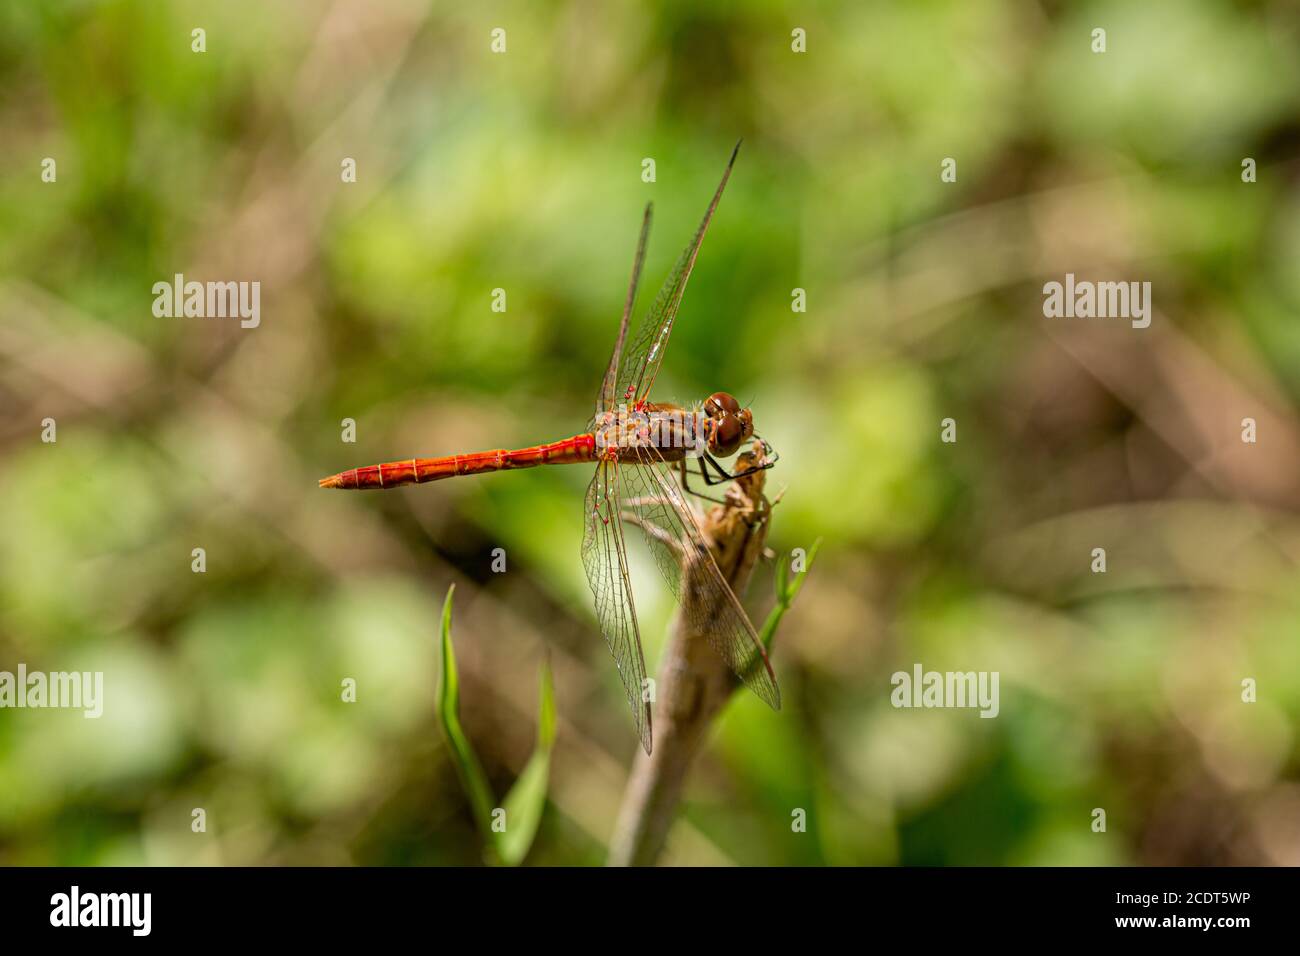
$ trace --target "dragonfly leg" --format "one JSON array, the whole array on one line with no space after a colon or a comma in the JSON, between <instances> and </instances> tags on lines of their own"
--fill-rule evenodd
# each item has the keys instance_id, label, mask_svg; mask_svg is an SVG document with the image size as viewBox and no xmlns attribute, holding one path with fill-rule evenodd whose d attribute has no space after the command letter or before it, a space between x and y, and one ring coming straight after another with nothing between
<instances>
[{"instance_id":1,"label":"dragonfly leg","mask_svg":"<svg viewBox=\"0 0 1300 956\"><path fill-rule=\"evenodd\" d=\"M686 461L684 458L679 462L683 489L689 494L701 499L720 504L727 504L724 500L695 490L690 486ZM706 485L711 487L722 482L721 480L711 480L705 469L703 458L699 460L700 473Z\"/></svg>"},{"instance_id":2,"label":"dragonfly leg","mask_svg":"<svg viewBox=\"0 0 1300 956\"><path fill-rule=\"evenodd\" d=\"M709 453L705 452L701 459L701 470L706 483L711 486L744 477L759 471L770 469L775 463L775 459L768 460L761 464L731 474ZM716 477L710 477L704 470L704 461L708 462L717 472Z\"/></svg>"}]
</instances>

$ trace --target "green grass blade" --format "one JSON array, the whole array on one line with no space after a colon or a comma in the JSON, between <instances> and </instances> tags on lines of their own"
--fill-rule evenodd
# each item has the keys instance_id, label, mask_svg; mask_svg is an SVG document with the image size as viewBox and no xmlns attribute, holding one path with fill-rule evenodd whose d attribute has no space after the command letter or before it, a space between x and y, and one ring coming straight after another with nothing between
<instances>
[{"instance_id":1,"label":"green grass blade","mask_svg":"<svg viewBox=\"0 0 1300 956\"><path fill-rule=\"evenodd\" d=\"M777 567L776 576L776 602L763 625L759 636L766 650L771 648L778 625L802 587L805 578L812 567L822 540L818 538L808 553L803 571L797 573L792 581L788 579L786 562L782 561Z\"/></svg>"},{"instance_id":2,"label":"green grass blade","mask_svg":"<svg viewBox=\"0 0 1300 956\"><path fill-rule=\"evenodd\" d=\"M441 620L442 677L438 700L438 715L457 770L470 801L473 814L491 854L497 854L499 834L492 831L492 813L495 802L484 771L460 724L458 713L459 692L458 677L451 635L451 612L454 584L449 587L445 600Z\"/></svg>"},{"instance_id":3,"label":"green grass blade","mask_svg":"<svg viewBox=\"0 0 1300 956\"><path fill-rule=\"evenodd\" d=\"M815 541L807 556L804 570L797 575L793 583L788 590L788 598L785 603L790 606L801 589L807 574L811 569L823 539L819 537Z\"/></svg>"},{"instance_id":4,"label":"green grass blade","mask_svg":"<svg viewBox=\"0 0 1300 956\"><path fill-rule=\"evenodd\" d=\"M545 659L542 663L539 699L538 734L536 747L526 766L505 798L506 831L499 835L498 848L504 863L513 866L522 862L532 845L545 807L549 775L550 756L556 733L556 723L553 682L549 662Z\"/></svg>"}]
</instances>

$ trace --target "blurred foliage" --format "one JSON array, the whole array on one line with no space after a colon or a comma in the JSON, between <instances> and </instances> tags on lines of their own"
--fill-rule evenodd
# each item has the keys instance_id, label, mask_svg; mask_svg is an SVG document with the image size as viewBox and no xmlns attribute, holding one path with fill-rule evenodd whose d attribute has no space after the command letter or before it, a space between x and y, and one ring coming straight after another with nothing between
<instances>
[{"instance_id":1,"label":"blurred foliage","mask_svg":"<svg viewBox=\"0 0 1300 956\"><path fill-rule=\"evenodd\" d=\"M1300 863L1300 574L1300 166L1299 8L1286 0L928 0L912 3L530 3L15 0L0 8L0 669L103 670L106 713L0 710L0 862L30 864L478 864L483 844L438 721L431 621L456 582L460 716L492 792L502 793L530 761L538 661L551 653L557 724L548 798L528 863L600 863L636 742L578 556L585 468L543 469L367 495L319 491L315 478L369 462L551 441L583 427L614 335L643 204L657 204L645 279L651 292L688 240L736 138L745 143L683 302L657 393L688 402L722 388L751 403L759 430L780 451L770 543L781 559L823 537L817 568L774 648L784 710L738 695L693 778L670 860L791 864ZM1043 320L1041 286L1067 273L1154 283L1152 328ZM1001 714L891 708L889 675L919 662L931 670L999 670ZM262 325L153 316L151 286L174 276L262 282ZM654 669L672 609L648 554L631 554L649 666ZM767 566L748 604L755 621L769 614ZM1244 417L1259 421L1258 443L1239 440ZM490 52L492 28L507 30L508 53ZM1090 832L1094 807L1108 811L1108 833ZM1093 548L1107 549L1107 573L1090 573ZM42 419L57 420L58 443L40 442ZM1258 702L1241 703L1242 679L1258 680ZM957 159L957 182L939 180L942 158ZM40 181L43 158L57 159L57 183ZM190 831L193 808L207 809L207 833ZM791 52L792 29L807 30L807 53ZM1096 26L1107 29L1107 53L1090 52ZM1241 182L1243 158L1258 162L1258 182ZM794 288L807 290L807 313L790 311Z\"/></svg>"}]
</instances>

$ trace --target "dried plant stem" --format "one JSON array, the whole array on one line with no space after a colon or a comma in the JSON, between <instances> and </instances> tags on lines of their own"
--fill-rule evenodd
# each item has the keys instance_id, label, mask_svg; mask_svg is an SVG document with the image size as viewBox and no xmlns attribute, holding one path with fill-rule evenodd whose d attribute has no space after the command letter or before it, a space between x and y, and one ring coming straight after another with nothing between
<instances>
[{"instance_id":1,"label":"dried plant stem","mask_svg":"<svg viewBox=\"0 0 1300 956\"><path fill-rule=\"evenodd\" d=\"M608 862L612 866L653 865L665 847L690 768L717 717L739 684L722 658L709 645L705 636L693 632L684 613L679 618L659 671L654 715L655 739L651 755L638 750L611 841ZM762 492L765 471L735 481L728 489L725 504L714 507L704 518L703 527L712 544L719 568L736 595L743 595L766 540L770 507ZM683 595L696 589L683 587Z\"/></svg>"}]
</instances>

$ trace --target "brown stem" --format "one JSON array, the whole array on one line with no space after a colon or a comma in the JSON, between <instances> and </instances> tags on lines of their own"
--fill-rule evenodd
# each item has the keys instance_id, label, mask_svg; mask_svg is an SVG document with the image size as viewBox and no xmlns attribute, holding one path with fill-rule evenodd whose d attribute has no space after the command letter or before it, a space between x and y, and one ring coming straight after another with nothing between
<instances>
[{"instance_id":1,"label":"brown stem","mask_svg":"<svg viewBox=\"0 0 1300 956\"><path fill-rule=\"evenodd\" d=\"M665 847L691 764L708 737L708 732L739 683L721 657L709 645L705 635L694 633L684 615L680 615L660 668L654 713L655 741L650 756L638 749L610 845L608 865L653 865ZM765 543L770 508L762 493L763 470L736 481L728 490L725 504L712 508L702 523L720 570L736 594L743 595ZM696 590L683 586L684 596Z\"/></svg>"}]
</instances>

